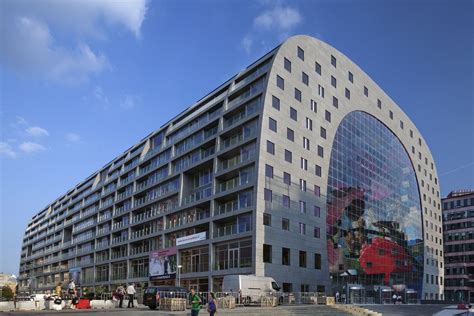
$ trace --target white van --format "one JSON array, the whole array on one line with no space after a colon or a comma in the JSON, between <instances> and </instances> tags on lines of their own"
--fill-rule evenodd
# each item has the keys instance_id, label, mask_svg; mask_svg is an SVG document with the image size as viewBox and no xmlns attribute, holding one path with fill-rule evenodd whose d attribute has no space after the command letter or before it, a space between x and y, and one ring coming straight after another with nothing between
<instances>
[{"instance_id":1,"label":"white van","mask_svg":"<svg viewBox=\"0 0 474 316\"><path fill-rule=\"evenodd\" d=\"M273 278L269 277L264 277L252 275L226 275L223 279L222 291L229 293L231 292L235 294L239 293L243 297L257 297L263 295L275 295L279 294L281 289L277 282Z\"/></svg>"}]
</instances>

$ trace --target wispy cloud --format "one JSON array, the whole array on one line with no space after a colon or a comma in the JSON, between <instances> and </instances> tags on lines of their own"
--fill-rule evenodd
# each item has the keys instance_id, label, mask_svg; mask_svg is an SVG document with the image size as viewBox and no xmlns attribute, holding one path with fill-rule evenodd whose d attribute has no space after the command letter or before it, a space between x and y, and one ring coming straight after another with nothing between
<instances>
[{"instance_id":1,"label":"wispy cloud","mask_svg":"<svg viewBox=\"0 0 474 316\"><path fill-rule=\"evenodd\" d=\"M129 110L134 108L138 106L141 100L140 96L128 94L124 96L120 102L120 107L124 109Z\"/></svg>"},{"instance_id":2,"label":"wispy cloud","mask_svg":"<svg viewBox=\"0 0 474 316\"><path fill-rule=\"evenodd\" d=\"M17 155L10 144L6 142L0 142L0 156L10 158L16 158Z\"/></svg>"},{"instance_id":3,"label":"wispy cloud","mask_svg":"<svg viewBox=\"0 0 474 316\"><path fill-rule=\"evenodd\" d=\"M302 20L302 16L296 8L288 7L276 7L269 10L264 11L254 19L254 26L257 28L263 28L269 30L277 30L286 32L290 30L294 27L298 25Z\"/></svg>"},{"instance_id":4,"label":"wispy cloud","mask_svg":"<svg viewBox=\"0 0 474 316\"><path fill-rule=\"evenodd\" d=\"M24 142L19 145L19 149L25 153L30 154L43 151L46 149L44 146L38 143L32 142Z\"/></svg>"},{"instance_id":5,"label":"wispy cloud","mask_svg":"<svg viewBox=\"0 0 474 316\"><path fill-rule=\"evenodd\" d=\"M28 135L35 137L49 136L49 132L45 129L40 127L34 126L35 127L30 127L25 130Z\"/></svg>"},{"instance_id":6,"label":"wispy cloud","mask_svg":"<svg viewBox=\"0 0 474 316\"><path fill-rule=\"evenodd\" d=\"M81 140L82 139L80 135L75 133L67 133L65 137L68 142L71 143L79 143Z\"/></svg>"}]
</instances>

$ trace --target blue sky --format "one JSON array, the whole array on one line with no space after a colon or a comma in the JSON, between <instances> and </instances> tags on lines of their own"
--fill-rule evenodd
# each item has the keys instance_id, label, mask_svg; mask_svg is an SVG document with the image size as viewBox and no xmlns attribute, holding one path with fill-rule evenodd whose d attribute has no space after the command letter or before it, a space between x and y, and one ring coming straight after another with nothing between
<instances>
[{"instance_id":1,"label":"blue sky","mask_svg":"<svg viewBox=\"0 0 474 316\"><path fill-rule=\"evenodd\" d=\"M1 86L0 185L0 271L17 274L22 236L28 220L49 203L139 140L291 35L306 34L320 38L344 53L363 69L397 102L416 124L430 146L437 164L443 196L453 189L474 188L474 116L473 1L348 1L216 1L113 1L7 0L0 3L1 36L0 57Z\"/></svg>"}]
</instances>

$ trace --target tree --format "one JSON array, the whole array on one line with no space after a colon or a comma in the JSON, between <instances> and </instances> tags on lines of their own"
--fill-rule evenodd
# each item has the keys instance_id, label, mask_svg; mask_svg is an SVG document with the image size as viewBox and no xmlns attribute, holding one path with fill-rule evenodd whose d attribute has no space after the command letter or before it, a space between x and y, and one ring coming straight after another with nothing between
<instances>
[{"instance_id":1,"label":"tree","mask_svg":"<svg viewBox=\"0 0 474 316\"><path fill-rule=\"evenodd\" d=\"M5 299L9 300L13 299L14 294L10 286L6 285L2 287L2 297L7 298Z\"/></svg>"}]
</instances>

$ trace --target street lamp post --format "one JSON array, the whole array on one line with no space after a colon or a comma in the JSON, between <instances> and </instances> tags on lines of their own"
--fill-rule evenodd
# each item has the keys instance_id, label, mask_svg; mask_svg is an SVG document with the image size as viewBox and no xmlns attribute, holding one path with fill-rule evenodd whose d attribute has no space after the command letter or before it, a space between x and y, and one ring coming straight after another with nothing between
<instances>
[{"instance_id":1,"label":"street lamp post","mask_svg":"<svg viewBox=\"0 0 474 316\"><path fill-rule=\"evenodd\" d=\"M178 271L177 270L178 276L178 287L180 287L180 271L182 267L182 265L177 265Z\"/></svg>"}]
</instances>

